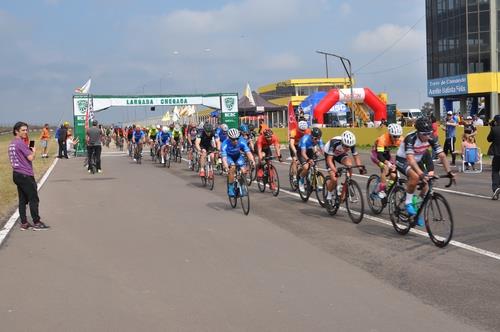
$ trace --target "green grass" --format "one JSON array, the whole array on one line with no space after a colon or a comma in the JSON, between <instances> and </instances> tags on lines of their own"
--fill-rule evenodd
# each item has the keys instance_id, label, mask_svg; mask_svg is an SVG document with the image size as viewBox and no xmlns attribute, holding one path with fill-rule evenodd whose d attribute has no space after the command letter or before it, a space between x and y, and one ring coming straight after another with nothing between
<instances>
[{"instance_id":1,"label":"green grass","mask_svg":"<svg viewBox=\"0 0 500 332\"><path fill-rule=\"evenodd\" d=\"M12 135L0 135L0 221L6 220L17 207L18 203L17 193L17 189L12 180L12 168L8 156L8 146L13 137ZM48 150L50 158L41 158L41 153L42 149L39 144L39 132L30 132L30 138L36 140L36 157L33 163L36 181L38 181L53 162L54 156L57 151L57 142L53 139L49 141L49 148Z\"/></svg>"}]
</instances>

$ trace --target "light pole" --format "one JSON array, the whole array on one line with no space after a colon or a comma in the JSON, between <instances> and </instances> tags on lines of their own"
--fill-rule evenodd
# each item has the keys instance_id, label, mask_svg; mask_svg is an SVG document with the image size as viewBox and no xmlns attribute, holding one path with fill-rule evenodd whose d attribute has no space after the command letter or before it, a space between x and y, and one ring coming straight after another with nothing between
<instances>
[{"instance_id":1,"label":"light pole","mask_svg":"<svg viewBox=\"0 0 500 332\"><path fill-rule=\"evenodd\" d=\"M352 73L352 69L351 62L348 58L335 54L317 50L316 52L325 56L326 68L326 78L328 78L328 63L327 56L332 56L338 58L341 62L348 76L350 84L350 88L351 92L350 96L351 102L350 100L350 105L352 116L352 122L354 127L355 119L355 114L353 106L353 92ZM347 65L346 67L346 63L347 61Z\"/></svg>"}]
</instances>

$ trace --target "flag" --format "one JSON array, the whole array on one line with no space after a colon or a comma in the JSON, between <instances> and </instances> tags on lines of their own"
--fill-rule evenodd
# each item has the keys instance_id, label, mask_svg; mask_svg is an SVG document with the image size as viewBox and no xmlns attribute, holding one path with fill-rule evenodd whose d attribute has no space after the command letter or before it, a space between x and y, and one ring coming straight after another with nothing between
<instances>
[{"instance_id":1,"label":"flag","mask_svg":"<svg viewBox=\"0 0 500 332\"><path fill-rule=\"evenodd\" d=\"M73 91L76 93L84 94L88 94L90 90L91 82L91 78L89 78L89 79L81 88L77 88Z\"/></svg>"},{"instance_id":2,"label":"flag","mask_svg":"<svg viewBox=\"0 0 500 332\"><path fill-rule=\"evenodd\" d=\"M248 98L251 105L254 106L256 105L253 96L249 83L247 83L244 94L242 94Z\"/></svg>"},{"instance_id":3,"label":"flag","mask_svg":"<svg viewBox=\"0 0 500 332\"><path fill-rule=\"evenodd\" d=\"M290 134L292 130L297 129L298 125L296 120L295 113L291 100L288 105L288 135L290 138Z\"/></svg>"},{"instance_id":4,"label":"flag","mask_svg":"<svg viewBox=\"0 0 500 332\"><path fill-rule=\"evenodd\" d=\"M93 98L87 98L87 105L86 118L85 125L86 123L86 128L89 128L89 123L93 121L95 117L94 115L93 104Z\"/></svg>"}]
</instances>

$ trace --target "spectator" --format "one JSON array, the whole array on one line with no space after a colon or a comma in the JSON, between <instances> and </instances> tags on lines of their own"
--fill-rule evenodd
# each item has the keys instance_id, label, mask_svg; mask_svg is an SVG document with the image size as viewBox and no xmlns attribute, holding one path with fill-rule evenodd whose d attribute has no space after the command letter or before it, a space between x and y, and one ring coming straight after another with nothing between
<instances>
[{"instance_id":1,"label":"spectator","mask_svg":"<svg viewBox=\"0 0 500 332\"><path fill-rule=\"evenodd\" d=\"M259 125L258 130L259 134L263 132L264 130L268 128L268 125L264 123L264 119L262 118L260 119L259 120Z\"/></svg>"},{"instance_id":2,"label":"spectator","mask_svg":"<svg viewBox=\"0 0 500 332\"><path fill-rule=\"evenodd\" d=\"M483 120L477 116L477 114L473 116L473 125L476 127L480 126L484 126Z\"/></svg>"},{"instance_id":3,"label":"spectator","mask_svg":"<svg viewBox=\"0 0 500 332\"><path fill-rule=\"evenodd\" d=\"M475 148L477 148L475 137L476 136L469 135L462 143L462 157L465 161L466 159L466 149ZM471 166L472 167L474 171L474 167L475 163L473 162L465 162L465 166L467 170L469 170ZM475 157L474 155L474 160L479 160L479 151L476 151L477 155ZM473 159L469 157L470 161L471 160Z\"/></svg>"},{"instance_id":4,"label":"spectator","mask_svg":"<svg viewBox=\"0 0 500 332\"><path fill-rule=\"evenodd\" d=\"M90 162L92 153L95 153L95 158L96 166L98 173L102 173L101 164L101 151L102 147L101 144L102 134L101 130L97 126L99 121L96 120L92 120L92 127L87 130L86 135L87 143L88 161L89 159L88 166L88 172L91 173L91 167Z\"/></svg>"},{"instance_id":5,"label":"spectator","mask_svg":"<svg viewBox=\"0 0 500 332\"><path fill-rule=\"evenodd\" d=\"M59 128L58 143L59 147L58 158L63 158L68 159L67 151L66 149L67 131L69 124L70 123L66 122Z\"/></svg>"},{"instance_id":6,"label":"spectator","mask_svg":"<svg viewBox=\"0 0 500 332\"><path fill-rule=\"evenodd\" d=\"M79 138L74 138L70 131L68 131L68 134L66 142L67 147L67 151L69 155L76 155L76 153L75 146L78 145L79 141Z\"/></svg>"},{"instance_id":7,"label":"spectator","mask_svg":"<svg viewBox=\"0 0 500 332\"><path fill-rule=\"evenodd\" d=\"M487 154L492 156L492 183L493 199L498 199L500 192L500 115L495 115L489 135L487 137L488 142L492 142L491 143Z\"/></svg>"},{"instance_id":8,"label":"spectator","mask_svg":"<svg viewBox=\"0 0 500 332\"><path fill-rule=\"evenodd\" d=\"M472 118L471 116L467 116L464 123L464 135L462 139L464 141L466 141L469 136L475 136L477 132L477 131L476 127L472 124Z\"/></svg>"},{"instance_id":9,"label":"spectator","mask_svg":"<svg viewBox=\"0 0 500 332\"><path fill-rule=\"evenodd\" d=\"M399 118L400 124L402 127L406 126L406 121L403 115L401 115L400 120Z\"/></svg>"},{"instance_id":10,"label":"spectator","mask_svg":"<svg viewBox=\"0 0 500 332\"><path fill-rule=\"evenodd\" d=\"M42 149L42 153L41 157L44 158L48 158L47 149L48 151L48 142L50 138L49 124L48 126L47 122L42 129L42 131L40 137L40 141Z\"/></svg>"},{"instance_id":11,"label":"spectator","mask_svg":"<svg viewBox=\"0 0 500 332\"><path fill-rule=\"evenodd\" d=\"M445 130L445 137L444 152L448 157L448 152L452 153L451 154L452 161L451 165L455 167L456 153L455 155L456 132L456 126L458 125L458 121L453 117L453 112L448 110L447 114L446 123L444 130Z\"/></svg>"},{"instance_id":12,"label":"spectator","mask_svg":"<svg viewBox=\"0 0 500 332\"><path fill-rule=\"evenodd\" d=\"M35 159L36 147L30 148L23 142L28 133L28 125L23 122L17 122L13 128L14 139L10 143L8 152L11 165L13 169L13 181L17 187L19 202L19 213L21 226L21 230L26 230L32 227L36 230L41 230L50 228L42 222L39 213L39 199L37 189L37 184L34 177L32 162ZM26 213L26 205L29 204L30 212L33 222L33 227L28 221Z\"/></svg>"}]
</instances>

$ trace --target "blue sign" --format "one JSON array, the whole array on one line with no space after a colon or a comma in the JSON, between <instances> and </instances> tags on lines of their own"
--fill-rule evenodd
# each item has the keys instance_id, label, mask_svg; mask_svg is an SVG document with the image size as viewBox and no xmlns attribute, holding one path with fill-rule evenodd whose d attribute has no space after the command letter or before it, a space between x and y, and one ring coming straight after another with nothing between
<instances>
[{"instance_id":1,"label":"blue sign","mask_svg":"<svg viewBox=\"0 0 500 332\"><path fill-rule=\"evenodd\" d=\"M345 104L341 102L337 102L328 112L329 113L347 113L348 110L346 104Z\"/></svg>"},{"instance_id":2,"label":"blue sign","mask_svg":"<svg viewBox=\"0 0 500 332\"><path fill-rule=\"evenodd\" d=\"M456 76L452 76L429 80L427 81L428 93L428 97L435 97L446 96L468 94L467 75L458 75Z\"/></svg>"}]
</instances>

